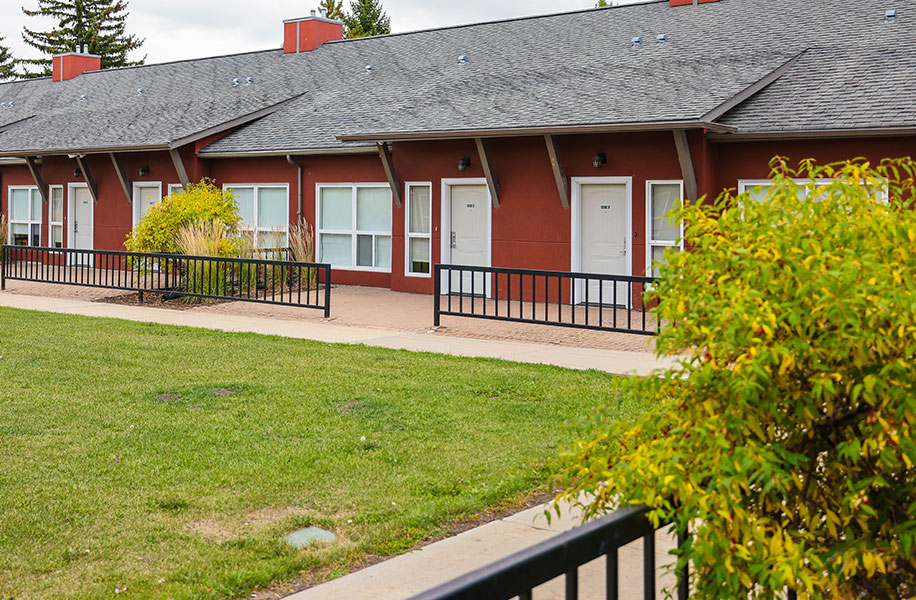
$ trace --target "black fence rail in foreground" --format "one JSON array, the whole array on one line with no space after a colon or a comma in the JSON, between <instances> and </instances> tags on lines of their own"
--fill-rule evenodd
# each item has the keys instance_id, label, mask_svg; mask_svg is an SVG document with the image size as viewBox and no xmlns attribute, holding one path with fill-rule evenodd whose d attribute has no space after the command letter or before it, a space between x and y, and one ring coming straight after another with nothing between
<instances>
[{"instance_id":1,"label":"black fence rail in foreground","mask_svg":"<svg viewBox=\"0 0 916 600\"><path fill-rule=\"evenodd\" d=\"M647 335L656 335L660 326L644 294L657 280L653 278L555 271L436 264L434 268L434 326L440 326L440 316L455 316Z\"/></svg>"},{"instance_id":2,"label":"black fence rail in foreground","mask_svg":"<svg viewBox=\"0 0 916 600\"><path fill-rule=\"evenodd\" d=\"M291 306L323 310L325 317L330 317L330 302L331 266L327 264L258 259L249 259L73 249L13 246L3 246L0 270L0 289L5 289L7 280L16 280L119 290L138 293L142 302L144 293L159 293L171 298L188 297L230 300Z\"/></svg>"},{"instance_id":3,"label":"black fence rail in foreground","mask_svg":"<svg viewBox=\"0 0 916 600\"><path fill-rule=\"evenodd\" d=\"M517 597L523 600L537 600L532 591L537 587L560 577L565 577L565 599L579 600L579 568L605 556L605 597L609 600L621 598L619 589L620 577L618 558L618 549L643 537L643 597L647 600L655 600L657 586L656 575L655 529L647 517L648 507L628 507L597 519L421 594L414 596L409 600L507 600ZM689 592L689 574L686 568L679 573L677 588L677 600L687 600ZM678 545L684 544L685 538L678 535Z\"/></svg>"}]
</instances>

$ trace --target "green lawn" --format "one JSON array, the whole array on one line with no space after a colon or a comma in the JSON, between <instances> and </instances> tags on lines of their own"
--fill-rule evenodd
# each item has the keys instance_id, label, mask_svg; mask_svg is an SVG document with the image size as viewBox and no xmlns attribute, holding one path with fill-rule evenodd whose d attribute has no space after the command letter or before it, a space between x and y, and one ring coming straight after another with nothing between
<instances>
[{"instance_id":1,"label":"green lawn","mask_svg":"<svg viewBox=\"0 0 916 600\"><path fill-rule=\"evenodd\" d=\"M243 598L255 588L324 568L334 575L368 555L398 553L456 520L543 487L547 461L577 437L576 423L613 398L613 378L607 374L475 359L467 359L99 319L0 309L0 598ZM338 544L296 551L281 541L285 534L313 523L337 532ZM636 403L624 402L617 408L624 417L637 413Z\"/></svg>"}]
</instances>

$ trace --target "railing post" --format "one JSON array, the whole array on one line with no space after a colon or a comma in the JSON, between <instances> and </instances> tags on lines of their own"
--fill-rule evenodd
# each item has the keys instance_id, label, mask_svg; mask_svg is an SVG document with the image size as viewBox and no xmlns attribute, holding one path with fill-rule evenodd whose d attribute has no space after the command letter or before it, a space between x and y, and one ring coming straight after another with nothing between
<instances>
[{"instance_id":1,"label":"railing post","mask_svg":"<svg viewBox=\"0 0 916 600\"><path fill-rule=\"evenodd\" d=\"M6 258L6 245L0 245L0 290L5 290L6 286L6 275L7 271Z\"/></svg>"},{"instance_id":2,"label":"railing post","mask_svg":"<svg viewBox=\"0 0 916 600\"><path fill-rule=\"evenodd\" d=\"M688 600L689 594L689 563L685 563L685 564L678 574L678 581L677 594L678 600ZM677 541L678 549L683 550L688 538L688 533L686 527L682 528L679 528L677 534Z\"/></svg>"},{"instance_id":3,"label":"railing post","mask_svg":"<svg viewBox=\"0 0 916 600\"><path fill-rule=\"evenodd\" d=\"M434 327L440 327L441 296L441 264L435 264L434 267L434 322L433 320Z\"/></svg>"},{"instance_id":4,"label":"railing post","mask_svg":"<svg viewBox=\"0 0 916 600\"><path fill-rule=\"evenodd\" d=\"M330 318L330 306L331 284L331 266L329 265L325 267L325 298L324 315L325 319Z\"/></svg>"}]
</instances>

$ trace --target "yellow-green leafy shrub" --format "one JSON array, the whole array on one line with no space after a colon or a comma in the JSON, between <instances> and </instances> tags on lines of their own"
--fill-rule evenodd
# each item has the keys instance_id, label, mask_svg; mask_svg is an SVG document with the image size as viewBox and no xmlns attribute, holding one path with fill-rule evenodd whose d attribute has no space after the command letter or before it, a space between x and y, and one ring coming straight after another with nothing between
<instances>
[{"instance_id":1,"label":"yellow-green leafy shrub","mask_svg":"<svg viewBox=\"0 0 916 600\"><path fill-rule=\"evenodd\" d=\"M693 251L671 255L661 269L659 318L670 323L657 340L660 354L682 356L677 366L657 377L631 380L623 385L654 401L655 408L634 424L602 424L599 435L581 442L566 459L559 476L567 498L584 498L588 517L627 504L648 504L657 523L670 518L693 534L678 561L691 561L696 599L775 598L792 586L802 598L907 598L916 595L916 445L912 432L916 418L916 215L913 204L915 164L909 161L887 161L875 168L862 161L819 167L804 162L796 172L776 159L770 188L763 200L724 194L715 201L682 208L680 212ZM817 178L833 179L829 185L817 185Z\"/></svg>"},{"instance_id":2,"label":"yellow-green leafy shrub","mask_svg":"<svg viewBox=\"0 0 916 600\"><path fill-rule=\"evenodd\" d=\"M221 242L223 246L219 248L219 256L229 256L237 253L232 237L238 233L238 227L241 219L232 193L218 188L212 180L205 178L198 183L189 185L184 191L180 191L165 198L157 205L152 207L127 238L125 245L128 251L170 253L179 252L178 233L182 228L194 222L206 222L215 221L221 223L227 234Z\"/></svg>"}]
</instances>

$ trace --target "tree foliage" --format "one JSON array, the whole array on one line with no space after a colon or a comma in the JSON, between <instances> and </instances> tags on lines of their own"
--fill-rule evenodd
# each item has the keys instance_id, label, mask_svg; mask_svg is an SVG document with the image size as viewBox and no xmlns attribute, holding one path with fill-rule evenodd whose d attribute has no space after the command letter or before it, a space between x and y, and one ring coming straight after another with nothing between
<instances>
[{"instance_id":1,"label":"tree foliage","mask_svg":"<svg viewBox=\"0 0 916 600\"><path fill-rule=\"evenodd\" d=\"M15 75L14 68L16 63L8 47L5 47L2 43L4 38L0 35L0 81L7 79L12 79Z\"/></svg>"},{"instance_id":2,"label":"tree foliage","mask_svg":"<svg viewBox=\"0 0 916 600\"><path fill-rule=\"evenodd\" d=\"M901 598L916 595L916 392L916 212L914 208L914 162L886 161L876 168L861 160L819 168L806 161L795 171L779 158L773 164L772 186L763 200L725 193L716 200L679 209L693 251L669 255L657 291L659 317L668 323L658 339L659 353L679 357L678 365L658 376L625 382L630 391L654 400L652 411L632 424L601 424L598 435L580 442L560 469L565 498L584 498L588 517L626 504L647 504L656 523L670 520L693 534L678 560L691 562L697 598L777 598L787 586L797 589L801 598Z\"/></svg>"},{"instance_id":3,"label":"tree foliage","mask_svg":"<svg viewBox=\"0 0 916 600\"><path fill-rule=\"evenodd\" d=\"M385 13L380 0L352 0L350 4L350 11L344 18L346 37L354 38L389 34L391 32L390 17Z\"/></svg>"},{"instance_id":4,"label":"tree foliage","mask_svg":"<svg viewBox=\"0 0 916 600\"><path fill-rule=\"evenodd\" d=\"M180 253L179 232L192 223L205 223L216 222L221 223L227 235L223 241L228 246L219 248L219 256L233 255L236 251L230 238L237 233L241 218L232 193L218 188L212 180L203 179L200 183L189 185L185 190L173 194L163 199L161 203L151 208L148 212L128 236L125 244L126 250L135 252Z\"/></svg>"},{"instance_id":5,"label":"tree foliage","mask_svg":"<svg viewBox=\"0 0 916 600\"><path fill-rule=\"evenodd\" d=\"M346 17L343 8L343 0L322 0L319 4L319 10L328 18L333 20L344 21Z\"/></svg>"},{"instance_id":6,"label":"tree foliage","mask_svg":"<svg viewBox=\"0 0 916 600\"><path fill-rule=\"evenodd\" d=\"M22 72L23 77L41 77L51 75L52 69L51 57L55 54L84 51L101 56L102 69L142 64L146 58L136 61L130 61L127 54L142 47L144 40L126 33L126 20L129 15L127 0L37 0L39 6L34 9L22 9L27 16L50 17L57 20L57 26L49 31L38 31L24 27L22 40L47 56L40 58L19 60L24 65L31 65L38 70Z\"/></svg>"}]
</instances>

